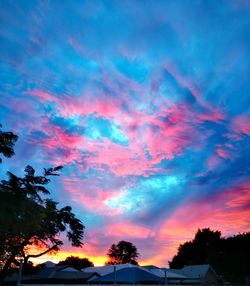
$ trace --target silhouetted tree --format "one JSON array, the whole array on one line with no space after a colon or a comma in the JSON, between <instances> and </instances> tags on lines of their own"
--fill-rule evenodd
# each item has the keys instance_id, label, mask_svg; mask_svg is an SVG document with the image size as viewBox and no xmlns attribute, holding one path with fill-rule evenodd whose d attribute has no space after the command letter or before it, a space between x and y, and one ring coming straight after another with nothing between
<instances>
[{"instance_id":1,"label":"silhouetted tree","mask_svg":"<svg viewBox=\"0 0 250 286\"><path fill-rule=\"evenodd\" d=\"M130 242L125 241L121 241L117 244L112 244L107 254L108 258L108 260L105 264L105 265L124 264L128 263L136 265L138 265L138 263L136 260L139 256L139 254L135 245L134 245Z\"/></svg>"},{"instance_id":2,"label":"silhouetted tree","mask_svg":"<svg viewBox=\"0 0 250 286\"><path fill-rule=\"evenodd\" d=\"M169 263L171 268L181 268L186 265L205 264L210 264L218 273L223 274L225 279L231 282L243 282L245 276L250 275L250 232L241 234L227 238L221 238L221 231L213 231L207 228L197 231L193 240L180 245L178 249L178 252Z\"/></svg>"},{"instance_id":3,"label":"silhouetted tree","mask_svg":"<svg viewBox=\"0 0 250 286\"><path fill-rule=\"evenodd\" d=\"M63 242L58 235L62 232L66 232L67 237L73 246L81 247L84 230L84 225L75 216L71 211L71 207L67 206L60 209L57 208L57 202L45 197L51 193L45 187L50 181L50 176L58 176L58 172L63 166L52 168L44 169L43 175L40 176L35 174L35 170L30 166L25 167L25 176L21 178L16 176L12 173L8 172L8 180L2 180L0 184L0 279L4 278L10 268L18 262L20 258L24 259L24 268L28 262L29 258L39 257L52 251L58 251ZM43 249L42 253L34 254L30 254L29 250L31 246L37 246Z\"/></svg>"},{"instance_id":4,"label":"silhouetted tree","mask_svg":"<svg viewBox=\"0 0 250 286\"><path fill-rule=\"evenodd\" d=\"M207 228L200 230L199 228L195 236L194 240L185 243L180 245L178 249L178 253L169 264L171 268L181 268L185 265L200 264L211 262L214 258L213 256L217 256L217 250L219 249L221 240L221 233L218 231L213 231Z\"/></svg>"},{"instance_id":5,"label":"silhouetted tree","mask_svg":"<svg viewBox=\"0 0 250 286\"><path fill-rule=\"evenodd\" d=\"M58 265L68 265L75 268L79 270L85 268L89 267L93 267L94 266L93 262L92 262L87 258L82 258L75 256L69 256L64 260L59 262Z\"/></svg>"},{"instance_id":6,"label":"silhouetted tree","mask_svg":"<svg viewBox=\"0 0 250 286\"><path fill-rule=\"evenodd\" d=\"M216 269L222 273L228 281L233 282L243 283L245 276L250 276L250 232L239 234L232 236L234 237L229 237L223 240L222 246L220 250L221 255L219 257L218 261L215 261L214 266L215 264Z\"/></svg>"},{"instance_id":7,"label":"silhouetted tree","mask_svg":"<svg viewBox=\"0 0 250 286\"><path fill-rule=\"evenodd\" d=\"M0 153L2 154L6 157L11 157L15 154L14 151L14 145L18 138L18 136L11 132L3 132L1 129L2 125L0 123ZM2 160L0 157L0 162L1 164Z\"/></svg>"}]
</instances>

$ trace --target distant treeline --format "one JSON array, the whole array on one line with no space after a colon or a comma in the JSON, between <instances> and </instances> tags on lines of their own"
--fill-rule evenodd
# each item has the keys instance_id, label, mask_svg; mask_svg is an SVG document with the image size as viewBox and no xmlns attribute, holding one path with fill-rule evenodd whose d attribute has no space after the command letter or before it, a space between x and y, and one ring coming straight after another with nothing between
<instances>
[{"instance_id":1,"label":"distant treeline","mask_svg":"<svg viewBox=\"0 0 250 286\"><path fill-rule=\"evenodd\" d=\"M244 282L246 276L250 276L250 232L238 234L227 238L221 237L221 231L213 231L207 228L197 231L193 240L184 243L179 246L177 255L169 262L170 267L178 269L183 267L186 265L209 264L220 274L224 276L224 280L232 282Z\"/></svg>"}]
</instances>

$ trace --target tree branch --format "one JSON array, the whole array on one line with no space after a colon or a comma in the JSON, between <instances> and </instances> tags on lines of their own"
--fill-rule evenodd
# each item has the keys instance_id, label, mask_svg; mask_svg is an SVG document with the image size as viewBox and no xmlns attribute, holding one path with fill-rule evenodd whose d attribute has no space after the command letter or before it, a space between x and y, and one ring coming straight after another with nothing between
<instances>
[{"instance_id":1,"label":"tree branch","mask_svg":"<svg viewBox=\"0 0 250 286\"><path fill-rule=\"evenodd\" d=\"M58 246L56 243L55 245L54 245L48 249L43 252L39 254L33 254L32 256L32 254L25 256L28 258L26 259L32 258L36 258L41 256L53 250L56 250Z\"/></svg>"}]
</instances>

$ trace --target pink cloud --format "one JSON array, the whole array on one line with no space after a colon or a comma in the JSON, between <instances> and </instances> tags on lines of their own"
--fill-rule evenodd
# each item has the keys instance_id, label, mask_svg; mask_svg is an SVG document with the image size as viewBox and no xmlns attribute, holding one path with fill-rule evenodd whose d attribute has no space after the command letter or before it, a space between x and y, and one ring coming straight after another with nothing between
<instances>
[{"instance_id":1,"label":"pink cloud","mask_svg":"<svg viewBox=\"0 0 250 286\"><path fill-rule=\"evenodd\" d=\"M173 104L161 107L159 113L147 115L144 111L132 110L128 113L123 111L121 107L122 102L115 99L109 103L105 102L104 98L88 100L88 98L82 99L67 98L62 101L56 98L57 106L60 115L65 116L94 114L95 113L119 124L121 131L125 133L129 141L128 146L123 146L115 143L105 138L100 141L82 136L78 136L73 134L67 135L61 127L52 125L48 122L44 124L44 131L49 137L37 143L51 150L54 150L59 147L63 150L63 162L69 162L75 160L82 162L81 155L82 150L92 155L84 159L88 169L89 167L100 168L97 166L107 165L113 173L119 176L134 175L143 175L147 176L157 171L153 164L159 164L162 159L172 159L176 156L180 155L184 150L194 142L194 138L205 138L206 134L200 134L190 123L191 118L193 118L192 113L187 106L183 105L178 106ZM42 92L36 92L32 94L44 100L52 100L54 97ZM145 154L147 150L153 159L148 159ZM161 120L159 116L167 117L166 121Z\"/></svg>"},{"instance_id":2,"label":"pink cloud","mask_svg":"<svg viewBox=\"0 0 250 286\"><path fill-rule=\"evenodd\" d=\"M192 95L195 99L198 105L203 108L205 112L199 113L200 112L195 112L192 117L195 123L196 120L196 123L201 122L207 121L218 122L224 119L225 117L224 113L217 107L212 106L206 101L202 98L202 93L194 83L189 79L181 75L177 68L172 62L169 62L165 64L165 68L175 79L180 86L188 89Z\"/></svg>"},{"instance_id":3,"label":"pink cloud","mask_svg":"<svg viewBox=\"0 0 250 286\"><path fill-rule=\"evenodd\" d=\"M59 148L63 151L62 155L60 152L61 162L66 163L77 161L78 162L83 162L82 155L82 151L88 152L90 155L84 157L84 163L87 164L87 168L93 167L97 170L101 165L108 165L111 171L120 176L131 174L148 174L157 171L146 158L143 150L140 149L142 145L136 146L135 151L133 148L117 144L107 139L100 141L90 138L86 138L83 136L79 136L75 134L68 134L59 126L54 125L45 120L40 129L42 131L49 137L37 140L33 139L34 143L41 146L46 147L47 154L51 154ZM55 153L51 159L53 162L57 161Z\"/></svg>"},{"instance_id":4,"label":"pink cloud","mask_svg":"<svg viewBox=\"0 0 250 286\"><path fill-rule=\"evenodd\" d=\"M102 214L105 213L106 216L115 216L120 214L121 210L107 207L109 206L106 203L107 200L111 200L120 196L124 192L123 188L118 189L114 190L103 190L93 178L82 178L73 177L69 178L63 178L63 183L64 189L69 195L71 200L83 207L89 211Z\"/></svg>"},{"instance_id":5,"label":"pink cloud","mask_svg":"<svg viewBox=\"0 0 250 286\"><path fill-rule=\"evenodd\" d=\"M224 119L225 117L225 116L220 110L216 109L209 108L207 113L200 113L194 114L194 119L197 119L197 123L207 121L214 122L218 122Z\"/></svg>"},{"instance_id":6,"label":"pink cloud","mask_svg":"<svg viewBox=\"0 0 250 286\"><path fill-rule=\"evenodd\" d=\"M99 140L71 134L71 135L66 134L62 128L57 126L47 126L44 132L50 137L42 140L38 144L42 145L50 150L55 150L58 146L63 152L63 156L62 161L67 163L75 161L82 162L82 151L90 155L84 158L86 166L86 169L91 168L103 168L104 165L109 166L110 170L118 176L137 175L142 175L147 176L159 170L153 165L160 163L164 158L170 160L180 155L190 146L196 147L204 144L204 140L209 136L209 133L199 131L194 125L208 120L215 121L221 120L222 116L220 112L216 110L212 112L210 106L207 114L198 114L193 111L190 106L183 104L174 104L167 100L160 107L159 105L157 114L149 113L147 109L143 108L139 110L135 108L135 104L130 100L129 89L134 88L141 91L141 86L128 79L123 75L116 71L111 71L118 75L118 81L126 81L128 85L127 89L121 97L108 97L101 92L98 98L87 94L82 98L64 97L63 100L42 91L33 91L28 93L42 102L53 101L56 103L56 109L59 115L66 118L74 115L81 116L85 116L90 114L107 119L117 124L128 139L128 146L123 146L113 142L106 138ZM183 78L175 74L179 82L186 87L191 89L195 96L201 100L199 92ZM106 78L106 85L115 92L119 92L117 82L113 82L109 76L105 74ZM126 103L128 109L123 108L124 100L128 99ZM151 155L150 160L146 155L146 151ZM84 125L84 118L81 123ZM53 131L47 134L50 129Z\"/></svg>"},{"instance_id":7,"label":"pink cloud","mask_svg":"<svg viewBox=\"0 0 250 286\"><path fill-rule=\"evenodd\" d=\"M56 108L60 115L64 117L70 117L74 115L82 116L95 113L99 116L106 118L112 118L116 114L120 113L121 107L121 103L118 98L112 98L112 100L103 94L96 98L92 95L85 94L83 98L78 98L67 96L62 97L64 98L59 98L53 95L43 91L39 90L33 90L31 91L27 91L25 94L29 95L36 99L41 103L48 102L53 102L57 103Z\"/></svg>"},{"instance_id":8,"label":"pink cloud","mask_svg":"<svg viewBox=\"0 0 250 286\"><path fill-rule=\"evenodd\" d=\"M240 115L242 116L238 116L233 119L231 125L231 129L237 134L241 135L241 134L250 136L250 118L245 115Z\"/></svg>"},{"instance_id":9,"label":"pink cloud","mask_svg":"<svg viewBox=\"0 0 250 286\"><path fill-rule=\"evenodd\" d=\"M25 128L29 130L34 128L35 126L35 122L39 122L41 116L39 113L39 107L33 104L35 103L30 99L19 97L12 97L4 95L0 95L0 104L7 109L11 110L10 114L8 116L7 114L8 118L4 118L6 121L11 122L13 121L12 126L13 124L13 128L12 130L17 132L17 134L19 134L21 130ZM29 124L26 123L29 122Z\"/></svg>"},{"instance_id":10,"label":"pink cloud","mask_svg":"<svg viewBox=\"0 0 250 286\"><path fill-rule=\"evenodd\" d=\"M222 145L218 145L216 151L217 155L222 158L225 159L230 158L230 154L228 150L224 147Z\"/></svg>"},{"instance_id":11,"label":"pink cloud","mask_svg":"<svg viewBox=\"0 0 250 286\"><path fill-rule=\"evenodd\" d=\"M140 151L141 145L137 145L135 149L133 149L133 146L126 147L112 142L106 139L101 142L96 142L95 144L87 145L85 148L93 155L88 158L88 164L91 166L96 164L100 165L104 164L109 166L112 172L119 176L125 176L130 174L137 175L148 174L158 170L152 166L150 162L145 156L143 150Z\"/></svg>"},{"instance_id":12,"label":"pink cloud","mask_svg":"<svg viewBox=\"0 0 250 286\"><path fill-rule=\"evenodd\" d=\"M165 251L161 250L164 254L157 258L159 262L166 261L165 253L167 253L169 259L177 253L177 249L180 243L193 239L194 235L198 228L202 228L209 227L214 230L218 230L222 231L222 236L229 236L241 232L249 231L250 227L249 219L250 215L249 203L250 199L250 181L246 181L236 185L221 193L202 200L187 199L162 225L156 238L160 241L167 241L168 245L164 247Z\"/></svg>"},{"instance_id":13,"label":"pink cloud","mask_svg":"<svg viewBox=\"0 0 250 286\"><path fill-rule=\"evenodd\" d=\"M57 101L58 99L54 96L46 92L39 90L31 90L33 91L28 91L23 94L26 94L38 99L39 101L45 103L43 102L53 101Z\"/></svg>"},{"instance_id":14,"label":"pink cloud","mask_svg":"<svg viewBox=\"0 0 250 286\"><path fill-rule=\"evenodd\" d=\"M69 98L68 98L59 104L57 108L61 115L65 117L72 116L72 114L77 114L78 116L91 114L96 113L97 115L107 119L111 118L116 114L120 112L120 103L118 100L114 99L110 100L107 102L107 98L104 96L97 99L86 96L85 97L84 99L80 98L75 99Z\"/></svg>"},{"instance_id":15,"label":"pink cloud","mask_svg":"<svg viewBox=\"0 0 250 286\"><path fill-rule=\"evenodd\" d=\"M105 228L105 234L112 237L117 237L127 239L145 239L151 237L153 233L152 229L147 227L138 225L134 223L124 220L121 222L113 223L109 225Z\"/></svg>"},{"instance_id":16,"label":"pink cloud","mask_svg":"<svg viewBox=\"0 0 250 286\"><path fill-rule=\"evenodd\" d=\"M207 161L207 167L209 171L214 169L219 166L221 162L221 158L218 156L214 154L215 155L210 156Z\"/></svg>"},{"instance_id":17,"label":"pink cloud","mask_svg":"<svg viewBox=\"0 0 250 286\"><path fill-rule=\"evenodd\" d=\"M164 128L164 127L157 132L150 130L150 134L148 144L148 149L152 157L155 159L163 156L168 159L172 159L176 156L180 154L187 146L187 145L191 144L194 133L194 130L190 127L184 124L179 124L179 125L168 127L170 128Z\"/></svg>"},{"instance_id":18,"label":"pink cloud","mask_svg":"<svg viewBox=\"0 0 250 286\"><path fill-rule=\"evenodd\" d=\"M32 139L35 144L46 147L49 150L55 150L59 148L63 148L63 155L65 156L69 156L69 155L74 153L74 150L81 150L85 144L85 140L83 136L79 136L75 134L67 134L63 128L57 125L54 125L50 123L48 119L43 119L45 120L41 120L41 124L35 128L36 132L38 130L42 132L46 135L46 138L36 139L34 138Z\"/></svg>"}]
</instances>

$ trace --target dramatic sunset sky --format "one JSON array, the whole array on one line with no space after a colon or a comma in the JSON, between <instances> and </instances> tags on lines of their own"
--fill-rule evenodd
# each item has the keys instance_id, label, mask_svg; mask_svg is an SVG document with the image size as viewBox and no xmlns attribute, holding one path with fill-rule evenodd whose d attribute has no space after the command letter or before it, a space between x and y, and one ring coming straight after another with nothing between
<instances>
[{"instance_id":1,"label":"dramatic sunset sky","mask_svg":"<svg viewBox=\"0 0 250 286\"><path fill-rule=\"evenodd\" d=\"M12 131L20 137L15 147L16 156L10 159L4 158L1 167L1 179L8 170L22 176L25 165L30 164L40 172L42 168L63 164L64 168L60 177L56 177L48 187L54 200L60 202L59 206L71 205L74 212L86 226L85 246L81 249L71 248L67 242L57 256L40 259L56 261L72 254L90 258L96 265L104 263L107 251L111 244L123 240L133 242L141 253L139 263L166 266L176 252L179 244L192 239L198 228L210 227L215 230L221 230L223 237L250 230L250 177L249 173L250 137L250 1L232 0L209 0L205 1L187 0L153 1L133 0L82 1L72 0L61 1L37 0L24 1L0 0L0 121L4 131Z\"/></svg>"}]
</instances>

